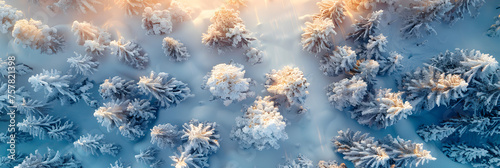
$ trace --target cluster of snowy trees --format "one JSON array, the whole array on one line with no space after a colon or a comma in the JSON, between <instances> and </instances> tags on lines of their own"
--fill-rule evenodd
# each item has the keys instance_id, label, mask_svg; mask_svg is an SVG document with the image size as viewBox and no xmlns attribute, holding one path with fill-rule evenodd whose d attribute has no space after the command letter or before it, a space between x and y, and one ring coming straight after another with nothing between
<instances>
[{"instance_id":1,"label":"cluster of snowy trees","mask_svg":"<svg viewBox=\"0 0 500 168\"><path fill-rule=\"evenodd\" d=\"M219 146L220 136L218 132L217 124L214 122L200 122L194 119L189 122L184 124L181 131L176 126L169 123L156 125L151 130L151 143L162 149L169 147L172 148L176 145L179 152L169 157L173 160L172 166L177 167L199 167L197 168L209 167L208 160L209 156L217 152ZM156 157L148 157L148 155L152 155L141 151L141 154L135 156L139 162L139 158L155 158L154 161L143 161L144 163L149 164L153 167L162 162ZM153 149L152 147L147 150Z\"/></svg>"},{"instance_id":2,"label":"cluster of snowy trees","mask_svg":"<svg viewBox=\"0 0 500 168\"><path fill-rule=\"evenodd\" d=\"M499 144L493 140L500 132L498 107L500 98L499 81L499 77L500 73L498 63L494 57L476 50L457 49L453 51L447 51L432 58L425 68L420 69L412 73L408 73L402 78L400 87L407 92L407 98L414 107L424 110L430 110L437 106L441 105L450 107L452 111L456 111L456 117L449 118L439 124L423 125L418 128L417 133L426 141L440 141L444 144L442 148L443 152L449 157L456 161L464 164L469 163L476 167L494 167L498 165L497 161L500 157L498 154L498 148L494 147ZM487 145L477 145L479 144L489 144Z\"/></svg>"},{"instance_id":3,"label":"cluster of snowy trees","mask_svg":"<svg viewBox=\"0 0 500 168\"><path fill-rule=\"evenodd\" d=\"M423 149L423 144L415 143L399 138L393 138L390 134L381 140L377 140L373 137L369 137L368 133L363 134L360 132L354 132L350 130L344 131L338 131L339 135L332 140L334 146L338 152L343 154L345 159L354 163L355 167L359 168L364 167L409 167L422 165L432 160L436 160L436 158L432 157L429 151Z\"/></svg>"},{"instance_id":4,"label":"cluster of snowy trees","mask_svg":"<svg viewBox=\"0 0 500 168\"><path fill-rule=\"evenodd\" d=\"M116 127L124 137L125 136L132 140L139 138L145 135L144 133L149 122L155 119L157 110L161 108L169 108L175 106L186 99L192 96L190 88L186 84L171 77L167 73L161 72L156 74L152 70L149 76L142 76L137 84L131 80L125 80L117 76L105 80L100 86L99 91L104 100L110 100L94 112L94 115L102 126L106 127L109 132Z\"/></svg>"}]
</instances>

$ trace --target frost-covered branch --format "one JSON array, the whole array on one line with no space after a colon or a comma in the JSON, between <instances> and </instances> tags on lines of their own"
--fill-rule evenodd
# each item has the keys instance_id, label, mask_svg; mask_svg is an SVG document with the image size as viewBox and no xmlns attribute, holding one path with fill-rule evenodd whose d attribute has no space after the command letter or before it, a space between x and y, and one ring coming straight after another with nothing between
<instances>
[{"instance_id":1,"label":"frost-covered branch","mask_svg":"<svg viewBox=\"0 0 500 168\"><path fill-rule=\"evenodd\" d=\"M170 60L178 62L184 61L189 59L190 58L190 54L188 53L186 48L183 43L180 42L170 37L165 37L162 44L164 52L167 57L170 57Z\"/></svg>"},{"instance_id":2,"label":"frost-covered branch","mask_svg":"<svg viewBox=\"0 0 500 168\"><path fill-rule=\"evenodd\" d=\"M371 35L374 35L376 30L377 30L380 23L381 17L383 13L383 10L378 10L380 11L375 11L367 16L367 18L360 17L360 20L357 20L355 24L354 23L355 30L352 34L351 32L347 38L347 39L351 39L355 41L356 42L364 43L368 41Z\"/></svg>"},{"instance_id":3,"label":"frost-covered branch","mask_svg":"<svg viewBox=\"0 0 500 168\"><path fill-rule=\"evenodd\" d=\"M82 55L75 52L76 57L71 57L67 59L67 62L70 63L70 68L76 72L78 74L80 74L84 76L89 76L93 74L96 72L99 65L99 62L98 62L92 57L88 55Z\"/></svg>"},{"instance_id":4,"label":"frost-covered branch","mask_svg":"<svg viewBox=\"0 0 500 168\"><path fill-rule=\"evenodd\" d=\"M67 121L63 122L61 119L52 117L52 116L47 115L38 117L34 116L28 116L21 122L16 125L20 131L26 132L33 136L33 137L37 137L42 140L47 138L61 141L62 140L71 141L75 139L75 128L72 122Z\"/></svg>"},{"instance_id":5,"label":"frost-covered branch","mask_svg":"<svg viewBox=\"0 0 500 168\"><path fill-rule=\"evenodd\" d=\"M119 152L121 148L119 145L104 142L104 136L103 134L97 135L99 134L90 135L92 134L88 134L86 135L82 135L77 141L73 142L73 144L76 148L84 150L84 151L92 154L93 155L108 154L114 156L116 156Z\"/></svg>"},{"instance_id":6,"label":"frost-covered branch","mask_svg":"<svg viewBox=\"0 0 500 168\"><path fill-rule=\"evenodd\" d=\"M424 30L427 35L432 33L437 34L437 33L430 23L438 21L444 17L446 12L450 11L453 7L452 3L448 0L435 0L433 1L428 1L429 3L418 6L413 7L413 10L417 11L416 13L411 15L404 21L403 26L400 30L403 35L403 37L408 38L416 37L418 38L423 36Z\"/></svg>"},{"instance_id":7,"label":"frost-covered branch","mask_svg":"<svg viewBox=\"0 0 500 168\"><path fill-rule=\"evenodd\" d=\"M117 56L119 60L137 69L145 69L149 61L149 57L148 55L139 44L135 43L136 42L127 41L122 37L121 36L119 40L110 41L110 46L111 54L112 54Z\"/></svg>"},{"instance_id":8,"label":"frost-covered branch","mask_svg":"<svg viewBox=\"0 0 500 168\"><path fill-rule=\"evenodd\" d=\"M35 150L35 153L28 156L22 161L22 163L14 167L15 168L43 168L54 167L75 168L81 168L82 166L80 161L75 159L74 155L71 153L67 153L63 155L58 151L55 151L49 148L48 149L47 153L43 154L42 154L37 150Z\"/></svg>"},{"instance_id":9,"label":"frost-covered branch","mask_svg":"<svg viewBox=\"0 0 500 168\"><path fill-rule=\"evenodd\" d=\"M175 78L169 77L168 73L161 72L156 75L152 70L149 77L145 76L141 76L139 82L137 83L139 90L141 94L148 95L156 99L161 107L165 107L167 108L175 106L186 99L192 96L190 88L186 84L181 81L176 80Z\"/></svg>"},{"instance_id":10,"label":"frost-covered branch","mask_svg":"<svg viewBox=\"0 0 500 168\"><path fill-rule=\"evenodd\" d=\"M118 76L113 77L108 79L105 79L103 83L101 84L99 88L99 92L102 98L105 99L110 99L114 100L115 99L124 99L134 94L133 91L136 86L135 87L135 82L132 80L128 80L128 81Z\"/></svg>"}]
</instances>

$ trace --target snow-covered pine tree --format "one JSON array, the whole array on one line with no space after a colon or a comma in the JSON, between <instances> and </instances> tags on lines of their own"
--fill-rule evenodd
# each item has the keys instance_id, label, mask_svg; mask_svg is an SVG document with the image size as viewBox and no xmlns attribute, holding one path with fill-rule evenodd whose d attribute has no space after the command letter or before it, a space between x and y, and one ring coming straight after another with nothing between
<instances>
[{"instance_id":1,"label":"snow-covered pine tree","mask_svg":"<svg viewBox=\"0 0 500 168\"><path fill-rule=\"evenodd\" d=\"M359 105L368 93L368 84L364 80L357 76L354 76L350 79L345 78L338 82L335 82L329 85L326 90L327 92L328 101L336 108L340 110L343 110L349 107L353 107Z\"/></svg>"},{"instance_id":2,"label":"snow-covered pine tree","mask_svg":"<svg viewBox=\"0 0 500 168\"><path fill-rule=\"evenodd\" d=\"M348 46L337 46L336 50L332 51L332 54L327 54L321 58L320 63L320 70L322 70L324 75L331 76L336 76L342 74L340 73L345 73L349 72L353 69L355 68L357 56L355 52Z\"/></svg>"},{"instance_id":3,"label":"snow-covered pine tree","mask_svg":"<svg viewBox=\"0 0 500 168\"><path fill-rule=\"evenodd\" d=\"M464 144L443 144L443 153L455 161L464 164L470 164L474 167L497 167L500 163L500 149L498 146L489 144L482 146L471 146Z\"/></svg>"},{"instance_id":4,"label":"snow-covered pine tree","mask_svg":"<svg viewBox=\"0 0 500 168\"><path fill-rule=\"evenodd\" d=\"M346 7L345 1L341 0L323 0L321 1L316 3L317 5L320 9L320 13L319 13L313 17L316 18L326 18L330 19L333 23L335 27L340 27L340 25L343 21L344 20L346 15L345 13L347 12Z\"/></svg>"},{"instance_id":5,"label":"snow-covered pine tree","mask_svg":"<svg viewBox=\"0 0 500 168\"><path fill-rule=\"evenodd\" d=\"M15 66L15 74L21 76L21 75L25 75L32 72L33 70L33 68L25 64L21 63L16 63ZM0 58L0 76L6 78L9 74L9 61L6 59L4 59Z\"/></svg>"},{"instance_id":6,"label":"snow-covered pine tree","mask_svg":"<svg viewBox=\"0 0 500 168\"><path fill-rule=\"evenodd\" d=\"M174 156L170 156L170 159L174 162L170 165L179 168L188 168L192 167L199 168L209 167L208 161L208 157L201 154L194 154L190 152L192 151L186 150L185 150L182 146L178 148L180 153L174 152Z\"/></svg>"},{"instance_id":7,"label":"snow-covered pine tree","mask_svg":"<svg viewBox=\"0 0 500 168\"><path fill-rule=\"evenodd\" d=\"M390 52L389 55L386 59L379 61L380 67L379 74L383 75L390 74L394 74L402 70L403 68L402 61L404 57L400 54L394 51L392 52Z\"/></svg>"},{"instance_id":8,"label":"snow-covered pine tree","mask_svg":"<svg viewBox=\"0 0 500 168\"><path fill-rule=\"evenodd\" d=\"M156 4L161 2L161 0L115 0L116 4L125 9L128 15L139 15L147 7L151 7L155 5Z\"/></svg>"},{"instance_id":9,"label":"snow-covered pine tree","mask_svg":"<svg viewBox=\"0 0 500 168\"><path fill-rule=\"evenodd\" d=\"M120 61L121 61L137 69L145 69L149 61L149 57L148 55L139 44L136 43L131 41L127 41L122 37L120 37L119 40L115 40L110 42L110 46L111 54L116 55Z\"/></svg>"},{"instance_id":10,"label":"snow-covered pine tree","mask_svg":"<svg viewBox=\"0 0 500 168\"><path fill-rule=\"evenodd\" d=\"M394 124L398 121L406 118L407 116L412 114L412 107L408 101L404 102L401 97L403 93L401 92L391 92L391 89L381 89L377 90L377 94L373 100L364 101L351 112L351 117L357 120L361 124L371 126L375 126L379 128L385 128Z\"/></svg>"},{"instance_id":11,"label":"snow-covered pine tree","mask_svg":"<svg viewBox=\"0 0 500 168\"><path fill-rule=\"evenodd\" d=\"M302 108L309 93L307 89L309 84L302 71L297 67L288 66L284 66L281 70L277 70L273 69L271 72L266 74L266 79L265 86L267 91L272 94L283 97L286 101L284 103L288 106L294 105ZM280 104L282 102L277 102Z\"/></svg>"},{"instance_id":12,"label":"snow-covered pine tree","mask_svg":"<svg viewBox=\"0 0 500 168\"><path fill-rule=\"evenodd\" d=\"M310 22L306 22L305 25L307 26L301 29L305 32L301 36L301 41L303 50L313 53L319 53L322 51L328 50L332 45L333 37L336 33L334 30L335 27L332 21L328 18L317 18Z\"/></svg>"},{"instance_id":13,"label":"snow-covered pine tree","mask_svg":"<svg viewBox=\"0 0 500 168\"><path fill-rule=\"evenodd\" d=\"M220 136L217 129L217 125L214 121L213 123L209 122L201 122L193 119L188 123L184 123L181 138L185 144L185 149L191 151L190 153L195 154L202 154L203 156L207 156L216 153L219 147Z\"/></svg>"},{"instance_id":14,"label":"snow-covered pine tree","mask_svg":"<svg viewBox=\"0 0 500 168\"><path fill-rule=\"evenodd\" d=\"M42 140L47 138L60 141L64 140L69 141L73 141L75 138L75 128L72 122L68 121L62 122L64 121L60 119L52 116L47 115L38 117L34 116L28 116L21 122L16 124L20 131L26 132L33 136L33 137L37 137Z\"/></svg>"},{"instance_id":15,"label":"snow-covered pine tree","mask_svg":"<svg viewBox=\"0 0 500 168\"><path fill-rule=\"evenodd\" d=\"M487 35L491 37L496 37L500 36L500 15L494 18L495 22L495 23L491 25L489 29L487 31Z\"/></svg>"},{"instance_id":16,"label":"snow-covered pine tree","mask_svg":"<svg viewBox=\"0 0 500 168\"><path fill-rule=\"evenodd\" d=\"M29 97L29 93L25 90L23 86L20 87L16 89L12 95L8 92L9 90L9 85L8 83L4 83L0 81L0 114L3 114L5 110L6 111L7 111L7 107L12 105L11 99L9 99L13 96L14 96L14 100L16 104L20 104L23 102L23 98L25 98Z\"/></svg>"},{"instance_id":17,"label":"snow-covered pine tree","mask_svg":"<svg viewBox=\"0 0 500 168\"><path fill-rule=\"evenodd\" d=\"M368 42L365 47L366 51L362 55L364 59L373 59L377 61L384 60L386 59L387 47L387 42L388 44L387 38L382 34L378 34L380 35L374 36L370 35L370 40L369 38Z\"/></svg>"},{"instance_id":18,"label":"snow-covered pine tree","mask_svg":"<svg viewBox=\"0 0 500 168\"><path fill-rule=\"evenodd\" d=\"M63 155L58 151L55 151L49 148L48 149L47 153L43 154L37 150L36 149L34 154L31 154L25 158L24 159L21 164L18 165L13 168L37 168L54 167L75 168L81 168L82 166L80 161L76 159L72 153L67 153Z\"/></svg>"},{"instance_id":19,"label":"snow-covered pine tree","mask_svg":"<svg viewBox=\"0 0 500 168\"><path fill-rule=\"evenodd\" d=\"M180 131L178 130L176 125L172 125L169 123L165 124L161 124L154 126L151 130L151 142L152 144L156 144L159 148L163 149L167 147L173 147L180 137Z\"/></svg>"},{"instance_id":20,"label":"snow-covered pine tree","mask_svg":"<svg viewBox=\"0 0 500 168\"><path fill-rule=\"evenodd\" d=\"M48 103L32 99L28 98L25 97L21 103L17 105L17 109L19 112L19 114L23 114L27 116L44 116L50 108Z\"/></svg>"},{"instance_id":21,"label":"snow-covered pine tree","mask_svg":"<svg viewBox=\"0 0 500 168\"><path fill-rule=\"evenodd\" d=\"M14 25L16 22L24 17L24 15L22 11L18 10L10 5L9 5L4 2L6 1L0 0L0 24L0 32L4 34L9 33L12 29Z\"/></svg>"},{"instance_id":22,"label":"snow-covered pine tree","mask_svg":"<svg viewBox=\"0 0 500 168\"><path fill-rule=\"evenodd\" d=\"M134 80L128 80L128 81L118 76L114 76L114 77L107 79L106 78L102 84L101 84L99 88L99 92L100 94L103 99L113 99L111 100L120 99L124 99L129 97L133 97L134 93L133 92L136 86Z\"/></svg>"},{"instance_id":23,"label":"snow-covered pine tree","mask_svg":"<svg viewBox=\"0 0 500 168\"><path fill-rule=\"evenodd\" d=\"M67 61L70 65L70 68L78 74L85 76L89 76L96 72L99 65L99 62L98 62L92 57L88 55L82 55L75 52L76 57L71 57L67 59Z\"/></svg>"},{"instance_id":24,"label":"snow-covered pine tree","mask_svg":"<svg viewBox=\"0 0 500 168\"><path fill-rule=\"evenodd\" d=\"M210 20L212 24L208 27L207 33L203 33L202 38L202 43L210 47L217 49L219 54L228 49L233 48L238 48L247 47L251 41L255 41L255 37L251 37L251 33L246 30L243 20L239 16L239 11L234 9L227 8L223 6L215 11L214 16L211 17Z\"/></svg>"},{"instance_id":25,"label":"snow-covered pine tree","mask_svg":"<svg viewBox=\"0 0 500 168\"><path fill-rule=\"evenodd\" d=\"M356 66L350 73L360 77L364 80L369 84L373 84L375 81L374 79L378 73L380 68L380 64L377 61L369 59L370 60L358 60L356 64Z\"/></svg>"},{"instance_id":26,"label":"snow-covered pine tree","mask_svg":"<svg viewBox=\"0 0 500 168\"><path fill-rule=\"evenodd\" d=\"M322 160L318 162L318 164L317 168L347 168L347 166L343 163L339 164L335 161L324 161Z\"/></svg>"},{"instance_id":27,"label":"snow-covered pine tree","mask_svg":"<svg viewBox=\"0 0 500 168\"><path fill-rule=\"evenodd\" d=\"M110 167L108 168L130 168L132 167L121 162L121 160L116 160L114 164L110 164Z\"/></svg>"},{"instance_id":28,"label":"snow-covered pine tree","mask_svg":"<svg viewBox=\"0 0 500 168\"><path fill-rule=\"evenodd\" d=\"M360 17L360 20L357 20L355 24L354 23L355 30L353 33L349 33L349 35L346 39L351 39L356 42L358 42L362 44L367 42L372 34L373 35L374 35L376 30L378 30L382 14L383 14L383 10L378 10L380 11L375 11L367 16L366 18Z\"/></svg>"},{"instance_id":29,"label":"snow-covered pine tree","mask_svg":"<svg viewBox=\"0 0 500 168\"><path fill-rule=\"evenodd\" d=\"M152 70L149 77L145 76L141 76L139 81L137 84L140 94L147 95L157 100L160 107L167 107L165 108L173 107L179 104L179 103L192 96L190 88L184 83L172 77L169 77L168 73L161 72L155 75L155 72Z\"/></svg>"},{"instance_id":30,"label":"snow-covered pine tree","mask_svg":"<svg viewBox=\"0 0 500 168\"><path fill-rule=\"evenodd\" d=\"M55 54L61 51L65 41L62 35L58 32L56 28L45 25L40 21L31 19L30 20L23 19L16 21L12 31L12 37L14 37L14 42L21 43L24 48L29 47L33 49L40 49L42 54Z\"/></svg>"},{"instance_id":31,"label":"snow-covered pine tree","mask_svg":"<svg viewBox=\"0 0 500 168\"><path fill-rule=\"evenodd\" d=\"M121 146L112 143L108 143L104 142L104 136L103 134L97 135L99 134L90 135L92 134L86 134L88 135L83 135L76 141L72 143L75 147L93 155L107 154L112 156L116 156L119 152L121 148Z\"/></svg>"},{"instance_id":32,"label":"snow-covered pine tree","mask_svg":"<svg viewBox=\"0 0 500 168\"><path fill-rule=\"evenodd\" d=\"M142 14L142 25L141 27L147 31L145 35L159 35L168 34L172 32L172 19L169 10L162 10L161 8L161 4L158 4L153 7L154 8L148 7L145 8L143 13Z\"/></svg>"},{"instance_id":33,"label":"snow-covered pine tree","mask_svg":"<svg viewBox=\"0 0 500 168\"><path fill-rule=\"evenodd\" d=\"M485 1L483 0L453 0L449 2L451 2L453 6L454 7L447 12L446 12L444 17L443 20L451 24L453 24L459 20L463 19L464 15L468 14L472 17L474 18L479 14L479 10L483 5Z\"/></svg>"},{"instance_id":34,"label":"snow-covered pine tree","mask_svg":"<svg viewBox=\"0 0 500 168\"><path fill-rule=\"evenodd\" d=\"M278 141L288 139L288 135L285 131L286 124L283 117L278 110L274 103L269 96L263 97L257 97L253 105L248 108L243 116L236 118L236 126L232 130L230 136L231 140L234 140L239 142L241 148L245 149L250 148L254 148L260 150L271 148L278 149L280 146Z\"/></svg>"},{"instance_id":35,"label":"snow-covered pine tree","mask_svg":"<svg viewBox=\"0 0 500 168\"><path fill-rule=\"evenodd\" d=\"M95 8L96 5L101 5L103 0L55 0L58 1L46 7L54 11L57 8L65 12L69 11L76 10L81 13L85 14L89 11L94 13L98 13L97 12Z\"/></svg>"},{"instance_id":36,"label":"snow-covered pine tree","mask_svg":"<svg viewBox=\"0 0 500 168\"><path fill-rule=\"evenodd\" d=\"M437 34L437 33L430 23L438 21L444 17L446 13L450 11L453 7L453 4L448 0L434 0L432 1L425 1L429 3L423 3L422 5L413 7L412 9L416 13L411 15L404 21L403 26L400 30L403 37L407 38L411 38L416 37L418 38L423 36L423 30L427 35L432 33Z\"/></svg>"},{"instance_id":37,"label":"snow-covered pine tree","mask_svg":"<svg viewBox=\"0 0 500 168\"><path fill-rule=\"evenodd\" d=\"M416 110L420 109L429 110L433 108L437 105L438 106L442 105L447 106L450 102L458 99L464 97L467 90L468 83L457 74L449 74L441 73L431 66L426 68L419 68L412 73L408 73L403 76L400 87L403 92L407 95L406 98Z\"/></svg>"},{"instance_id":38,"label":"snow-covered pine tree","mask_svg":"<svg viewBox=\"0 0 500 168\"><path fill-rule=\"evenodd\" d=\"M417 167L426 163L431 160L437 159L431 156L429 151L423 149L423 144L413 143L410 140L406 141L398 137L394 139L390 134L381 140L375 140L374 137L370 137L367 133L363 134L360 132L354 132L349 130L345 131L338 131L339 135L331 140L338 152L343 154L345 159L354 163L355 167L359 168L364 167L382 167L386 168L393 167L411 167L413 166Z\"/></svg>"},{"instance_id":39,"label":"snow-covered pine tree","mask_svg":"<svg viewBox=\"0 0 500 168\"><path fill-rule=\"evenodd\" d=\"M253 84L252 79L244 77L245 73L244 66L240 64L235 63L231 63L227 64L223 63L217 65L213 67L211 71L204 77L204 81L202 85L203 89L209 90L214 98L222 100L224 105L226 106L230 105L233 101L241 101L249 97L254 95L254 92L250 91L250 86Z\"/></svg>"},{"instance_id":40,"label":"snow-covered pine tree","mask_svg":"<svg viewBox=\"0 0 500 168\"><path fill-rule=\"evenodd\" d=\"M500 116L496 115L491 116L479 116L469 117L453 118L441 123L437 125L420 126L418 130L417 129L417 134L421 136L425 141L440 141L452 136L462 137L463 134L471 133L480 137L486 138L495 136L500 134Z\"/></svg>"},{"instance_id":41,"label":"snow-covered pine tree","mask_svg":"<svg viewBox=\"0 0 500 168\"><path fill-rule=\"evenodd\" d=\"M250 64L254 65L262 63L263 57L266 55L264 51L258 49L253 47L249 47L251 48L247 50L244 53L244 54L246 57L247 62L252 63Z\"/></svg>"},{"instance_id":42,"label":"snow-covered pine tree","mask_svg":"<svg viewBox=\"0 0 500 168\"><path fill-rule=\"evenodd\" d=\"M104 102L104 106L100 107L95 111L93 115L97 118L98 122L103 126L107 128L108 132L114 128L118 127L128 122L128 118L127 115L129 115L129 111L127 111L127 107L129 102L129 100L120 101L118 100L112 100L112 101L105 103Z\"/></svg>"},{"instance_id":43,"label":"snow-covered pine tree","mask_svg":"<svg viewBox=\"0 0 500 168\"><path fill-rule=\"evenodd\" d=\"M309 159L303 155L301 154L300 154L294 159L287 159L285 163L286 164L280 164L279 163L278 168L314 168L313 162Z\"/></svg>"},{"instance_id":44,"label":"snow-covered pine tree","mask_svg":"<svg viewBox=\"0 0 500 168\"><path fill-rule=\"evenodd\" d=\"M163 161L158 155L159 150L153 147L149 147L143 150L141 149L139 154L135 155L135 158L137 162L145 164L152 168L158 168L162 166L164 164Z\"/></svg>"},{"instance_id":45,"label":"snow-covered pine tree","mask_svg":"<svg viewBox=\"0 0 500 168\"><path fill-rule=\"evenodd\" d=\"M111 35L107 32L95 26L88 22L84 21L80 22L75 20L72 25L71 30L77 38L77 43L80 45L86 45L90 47L90 43L98 43L100 47L106 46L110 44L111 39Z\"/></svg>"},{"instance_id":46,"label":"snow-covered pine tree","mask_svg":"<svg viewBox=\"0 0 500 168\"><path fill-rule=\"evenodd\" d=\"M176 0L172 0L168 9L170 12L172 20L176 22L182 22L187 21L192 19L191 14L192 16L193 10L191 7L187 7L185 4L180 1Z\"/></svg>"},{"instance_id":47,"label":"snow-covered pine tree","mask_svg":"<svg viewBox=\"0 0 500 168\"><path fill-rule=\"evenodd\" d=\"M170 57L170 60L173 61L179 62L187 60L190 58L190 54L188 53L186 48L183 43L182 43L178 41L173 38L169 37L165 37L162 44L164 52L167 57Z\"/></svg>"}]
</instances>

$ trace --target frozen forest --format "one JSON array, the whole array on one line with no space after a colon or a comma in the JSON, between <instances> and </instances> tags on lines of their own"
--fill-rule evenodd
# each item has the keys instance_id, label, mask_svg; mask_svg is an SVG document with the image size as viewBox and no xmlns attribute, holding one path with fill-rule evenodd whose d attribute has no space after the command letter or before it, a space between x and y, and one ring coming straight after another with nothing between
<instances>
[{"instance_id":1,"label":"frozen forest","mask_svg":"<svg viewBox=\"0 0 500 168\"><path fill-rule=\"evenodd\" d=\"M492 0L204 0L0 0L0 149L0 168L300 168L397 168L401 167L444 168L500 168L500 64L500 2Z\"/></svg>"}]
</instances>

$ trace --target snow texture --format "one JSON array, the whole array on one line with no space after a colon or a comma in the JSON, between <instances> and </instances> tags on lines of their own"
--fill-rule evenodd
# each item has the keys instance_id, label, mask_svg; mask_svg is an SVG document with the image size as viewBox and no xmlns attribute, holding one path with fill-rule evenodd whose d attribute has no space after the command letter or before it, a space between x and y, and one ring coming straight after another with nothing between
<instances>
[{"instance_id":1,"label":"snow texture","mask_svg":"<svg viewBox=\"0 0 500 168\"><path fill-rule=\"evenodd\" d=\"M24 18L24 16L23 12L5 3L6 2L2 0L1 2L0 0L0 15L1 21L0 32L4 34L9 33L12 29L16 21L20 20Z\"/></svg>"}]
</instances>

